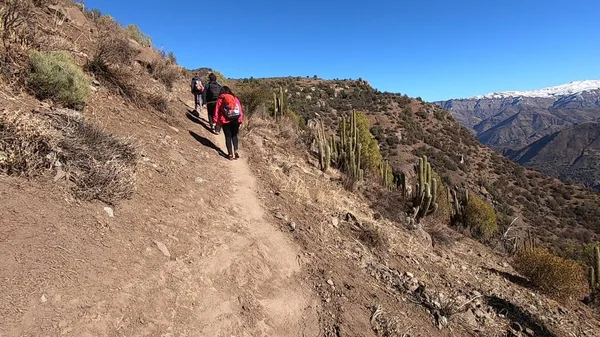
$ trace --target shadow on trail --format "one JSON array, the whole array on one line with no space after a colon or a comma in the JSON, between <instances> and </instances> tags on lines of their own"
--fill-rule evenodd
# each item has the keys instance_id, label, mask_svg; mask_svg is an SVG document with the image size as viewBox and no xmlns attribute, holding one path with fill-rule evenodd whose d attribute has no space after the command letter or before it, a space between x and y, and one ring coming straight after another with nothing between
<instances>
[{"instance_id":1,"label":"shadow on trail","mask_svg":"<svg viewBox=\"0 0 600 337\"><path fill-rule=\"evenodd\" d=\"M532 286L530 282L527 279L517 275L512 274L492 268L483 268L495 274L500 276L513 283L519 285L523 287L530 287Z\"/></svg>"},{"instance_id":2,"label":"shadow on trail","mask_svg":"<svg viewBox=\"0 0 600 337\"><path fill-rule=\"evenodd\" d=\"M218 153L221 157L228 158L227 154L219 147L210 140L192 131L188 131L193 138L204 146L214 150Z\"/></svg>"},{"instance_id":3,"label":"shadow on trail","mask_svg":"<svg viewBox=\"0 0 600 337\"><path fill-rule=\"evenodd\" d=\"M197 116L193 112L193 110L188 110L186 114L186 117L191 121L202 126L204 128L209 132L214 133L212 129L210 127L207 120L201 117Z\"/></svg>"},{"instance_id":4,"label":"shadow on trail","mask_svg":"<svg viewBox=\"0 0 600 337\"><path fill-rule=\"evenodd\" d=\"M534 332L533 336L542 336L553 337L557 336L550 331L538 320L529 313L510 302L502 298L495 296L485 296L488 305L495 309L498 314L502 313L510 320L518 325L521 331L525 331L528 328Z\"/></svg>"}]
</instances>

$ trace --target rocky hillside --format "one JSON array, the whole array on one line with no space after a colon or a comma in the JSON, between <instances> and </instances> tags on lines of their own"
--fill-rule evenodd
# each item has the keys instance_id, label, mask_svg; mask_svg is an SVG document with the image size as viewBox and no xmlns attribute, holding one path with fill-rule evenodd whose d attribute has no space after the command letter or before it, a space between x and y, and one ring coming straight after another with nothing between
<instances>
[{"instance_id":1,"label":"rocky hillside","mask_svg":"<svg viewBox=\"0 0 600 337\"><path fill-rule=\"evenodd\" d=\"M451 112L458 122L472 131L482 143L504 154L524 151L535 142L564 129L581 123L596 122L600 121L600 86L599 81L580 81L554 87L531 91L494 93L466 99L454 99L446 101L435 102L435 104ZM571 172L562 168L553 168L548 165L528 165L533 161L519 162L525 165L568 181L580 182L589 185L589 179L585 179L577 172ZM597 170L597 164L581 169L591 171ZM572 144L579 148L584 147L588 144Z\"/></svg>"},{"instance_id":2,"label":"rocky hillside","mask_svg":"<svg viewBox=\"0 0 600 337\"><path fill-rule=\"evenodd\" d=\"M371 123L371 132L378 141L383 156L389 160L396 173L402 172L410 178L414 175L413 166L417 157L423 154L428 155L433 165L448 186L465 186L492 202L500 215L500 222L504 230L517 216L522 230L532 230L540 241L560 251L566 251L583 243L600 240L600 195L583 188L562 183L557 179L526 169L494 151L482 145L470 131L456 122L452 114L436 105L423 102L419 99L412 99L404 95L376 91L364 80L336 80L328 81L310 78L287 77L289 78L250 79L236 80L240 88L248 87L283 88L289 108L304 120L323 119L328 128L333 129L338 125L340 115L355 110L364 111Z\"/></svg>"},{"instance_id":3,"label":"rocky hillside","mask_svg":"<svg viewBox=\"0 0 600 337\"><path fill-rule=\"evenodd\" d=\"M583 182L587 186L598 190L600 186L600 135L600 123L582 123L562 130L539 139L521 150L507 153L509 158L521 164L558 177L565 181Z\"/></svg>"},{"instance_id":4,"label":"rocky hillside","mask_svg":"<svg viewBox=\"0 0 600 337\"><path fill-rule=\"evenodd\" d=\"M504 171L502 159L477 143L466 129L458 127L448 112L405 96L376 92L364 81L323 81L312 79L225 80L241 98L246 118L241 130L241 159L230 161L223 157L224 139L208 130L205 109L195 118L189 88L190 72L178 67L175 56L158 51L136 25L124 27L105 14L72 1L8 0L0 3L2 31L0 89L0 254L3 258L0 273L0 336L336 336L404 336L408 337L491 336L600 336L600 317L593 305L596 285L588 286L582 265L531 246L512 256L493 244L499 237L481 243L456 227L451 227L441 210L416 223L405 217L411 200L396 189L379 186L368 172L354 190L347 187L348 171L322 170L312 147L315 119L328 120L327 130L335 126L341 113L357 107L365 110L385 154L413 185L411 173L416 154L428 153L436 173L448 184L466 184L475 195L484 197L490 220L506 208L495 188L515 184L514 193L537 192L518 197L513 210L532 209L545 212L541 191L564 188L563 214L541 214L549 219L597 214L575 207L593 200L584 192L512 165L517 179ZM268 108L276 95L282 95L285 112L274 119ZM532 206L521 201L526 197L537 203ZM532 222L541 233L543 224Z\"/></svg>"}]
</instances>

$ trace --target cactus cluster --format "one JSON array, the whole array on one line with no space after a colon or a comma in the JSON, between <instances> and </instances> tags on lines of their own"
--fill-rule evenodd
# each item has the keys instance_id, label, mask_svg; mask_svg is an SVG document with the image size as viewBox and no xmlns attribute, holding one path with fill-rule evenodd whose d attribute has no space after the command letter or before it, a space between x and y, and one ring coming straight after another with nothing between
<instances>
[{"instance_id":1,"label":"cactus cluster","mask_svg":"<svg viewBox=\"0 0 600 337\"><path fill-rule=\"evenodd\" d=\"M600 247L595 245L594 250L594 260L592 268L591 266L589 272L589 277L590 289L594 292L599 289L600 289Z\"/></svg>"},{"instance_id":2,"label":"cactus cluster","mask_svg":"<svg viewBox=\"0 0 600 337\"><path fill-rule=\"evenodd\" d=\"M330 144L325 135L324 125L321 119L317 127L318 130L317 137L319 156L319 161L320 169L325 172L330 167L331 159L332 148L335 149L335 141L332 136Z\"/></svg>"},{"instance_id":3,"label":"cactus cluster","mask_svg":"<svg viewBox=\"0 0 600 337\"><path fill-rule=\"evenodd\" d=\"M353 111L348 121L344 115L342 118L340 128L340 142L336 149L338 151L336 155L337 159L338 165L351 179L353 181L359 181L363 180L364 172L361 166L361 146L359 136L359 130L356 124L356 112Z\"/></svg>"},{"instance_id":4,"label":"cactus cluster","mask_svg":"<svg viewBox=\"0 0 600 337\"><path fill-rule=\"evenodd\" d=\"M276 121L278 117L278 115L280 119L282 115L283 117L284 109L284 98L283 89L280 85L279 90L279 97L274 91L273 95L274 111L274 117Z\"/></svg>"},{"instance_id":5,"label":"cactus cluster","mask_svg":"<svg viewBox=\"0 0 600 337\"><path fill-rule=\"evenodd\" d=\"M447 187L447 192L448 200L451 212L450 213L450 217L451 223L456 224L454 223L460 222L464 215L466 206L468 201L469 197L468 189L465 188L462 193L456 190L458 189L450 189L450 187Z\"/></svg>"},{"instance_id":6,"label":"cactus cluster","mask_svg":"<svg viewBox=\"0 0 600 337\"><path fill-rule=\"evenodd\" d=\"M395 185L394 179L389 179L391 175L393 178L392 169L388 161L382 161L380 164L380 171L382 182L382 186L388 190L392 189Z\"/></svg>"},{"instance_id":7,"label":"cactus cluster","mask_svg":"<svg viewBox=\"0 0 600 337\"><path fill-rule=\"evenodd\" d=\"M438 209L437 198L437 193L438 181L433 176L433 170L425 155L420 158L417 172L418 176L418 182L415 188L416 195L415 196L416 204L413 210L416 218L421 218L434 212Z\"/></svg>"}]
</instances>

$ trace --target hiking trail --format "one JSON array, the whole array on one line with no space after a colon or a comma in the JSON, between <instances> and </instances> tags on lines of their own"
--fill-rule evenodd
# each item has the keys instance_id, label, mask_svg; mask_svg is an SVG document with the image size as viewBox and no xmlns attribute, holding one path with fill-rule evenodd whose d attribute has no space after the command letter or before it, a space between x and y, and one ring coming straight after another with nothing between
<instances>
[{"instance_id":1,"label":"hiking trail","mask_svg":"<svg viewBox=\"0 0 600 337\"><path fill-rule=\"evenodd\" d=\"M243 139L240 145L242 158L232 161L223 158L215 148L225 149L223 135L214 135L188 119L182 122L188 132L171 127L158 127L149 119L136 120L125 112L113 127L131 133L135 139L142 140L143 161L139 170L137 191L133 198L115 207L114 216L106 214L103 203L82 204L68 201L50 182L46 187L7 176L0 186L0 196L6 216L0 219L0 254L8 258L0 276L10 287L0 291L0 336L315 336L319 335L318 302L309 285L303 283L298 249L286 233L270 223L257 194L256 182L244 157ZM37 206L34 213L23 207L23 202ZM141 126L135 130L125 129L136 122Z\"/></svg>"}]
</instances>

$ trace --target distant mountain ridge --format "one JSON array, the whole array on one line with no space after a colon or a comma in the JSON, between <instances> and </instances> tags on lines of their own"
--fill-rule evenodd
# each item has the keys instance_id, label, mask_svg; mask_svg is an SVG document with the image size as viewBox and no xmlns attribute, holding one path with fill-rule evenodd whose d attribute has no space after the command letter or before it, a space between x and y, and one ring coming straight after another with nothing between
<instances>
[{"instance_id":1,"label":"distant mountain ridge","mask_svg":"<svg viewBox=\"0 0 600 337\"><path fill-rule=\"evenodd\" d=\"M558 177L566 181L576 181L600 191L600 172L598 168L600 164L600 123L584 123L575 126L566 128L553 134L546 136L518 151L506 154L509 158L521 164Z\"/></svg>"},{"instance_id":2,"label":"distant mountain ridge","mask_svg":"<svg viewBox=\"0 0 600 337\"><path fill-rule=\"evenodd\" d=\"M511 159L515 160L514 154L549 136L584 123L600 123L600 80L573 81L566 84L536 90L522 91L508 91L476 96L472 98L454 99L433 103L450 111L458 122L472 131L482 143L506 155L512 155ZM549 168L549 165L536 165L536 160L532 159L525 162L517 161L525 165L539 169L543 172L557 176L564 180L589 183L589 179L574 179L576 174L572 175L564 168L558 171ZM600 170L600 162L592 161L587 162L596 166L593 170ZM572 143L575 147L582 148L583 144ZM576 140L585 141L577 137ZM545 150L550 151L551 147Z\"/></svg>"},{"instance_id":3,"label":"distant mountain ridge","mask_svg":"<svg viewBox=\"0 0 600 337\"><path fill-rule=\"evenodd\" d=\"M588 91L600 89L600 80L586 80L582 81L574 81L561 85L548 87L537 90L516 91L495 92L484 95L478 95L471 98L475 99L489 98L493 99L495 98L518 97L552 97L570 95Z\"/></svg>"}]
</instances>

